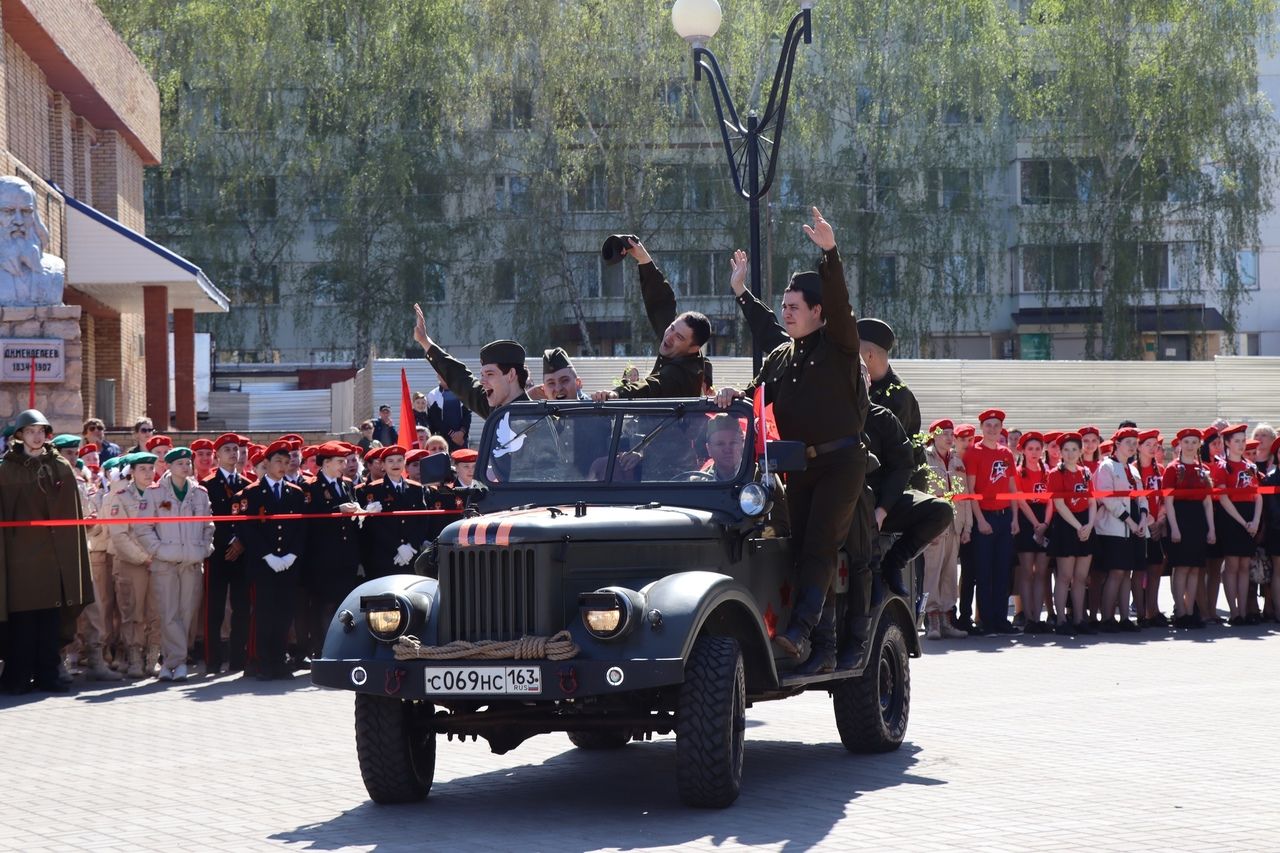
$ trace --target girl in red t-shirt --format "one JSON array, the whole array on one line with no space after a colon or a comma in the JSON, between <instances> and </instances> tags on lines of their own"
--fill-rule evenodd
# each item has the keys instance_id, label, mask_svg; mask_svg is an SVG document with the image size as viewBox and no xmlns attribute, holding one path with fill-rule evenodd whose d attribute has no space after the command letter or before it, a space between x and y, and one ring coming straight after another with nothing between
<instances>
[{"instance_id":1,"label":"girl in red t-shirt","mask_svg":"<svg viewBox=\"0 0 1280 853\"><path fill-rule=\"evenodd\" d=\"M1172 583L1175 608L1174 626L1181 628L1203 628L1203 620L1194 612L1201 581L1201 572L1207 560L1208 545L1216 542L1215 523L1212 500L1207 494L1198 497L1171 495L1164 497L1165 517L1169 532L1166 550L1172 573ZM1177 457L1164 471L1161 488L1181 491L1207 489L1212 485L1208 469L1202 462L1200 453L1201 433L1192 427L1178 431L1176 441Z\"/></svg>"},{"instance_id":2,"label":"girl in red t-shirt","mask_svg":"<svg viewBox=\"0 0 1280 853\"><path fill-rule=\"evenodd\" d=\"M1256 538L1262 517L1262 496L1256 493L1252 496L1223 494L1217 497L1215 520L1224 556L1222 579L1230 612L1229 624L1236 627L1246 624L1248 612L1247 603L1249 592L1249 563L1257 548ZM1226 445L1226 458L1218 461L1212 469L1214 487L1220 489L1249 489L1258 486L1259 477L1256 465L1244 458L1246 424L1229 427L1221 432Z\"/></svg>"},{"instance_id":3,"label":"girl in red t-shirt","mask_svg":"<svg viewBox=\"0 0 1280 853\"><path fill-rule=\"evenodd\" d=\"M1045 598L1049 557L1046 545L1047 528L1053 516L1053 503L1047 496L1048 473L1041 462L1045 443L1040 433L1029 430L1019 438L1018 448L1022 455L1021 462L1015 470L1015 488L1016 492L1046 494L1041 500L1015 500L1015 511L1019 516L1019 531L1015 539L1015 550L1018 560L1015 588L1019 594L1025 619L1024 632L1030 634L1044 633L1047 626L1040 620L1042 604Z\"/></svg>"},{"instance_id":4,"label":"girl in red t-shirt","mask_svg":"<svg viewBox=\"0 0 1280 853\"><path fill-rule=\"evenodd\" d=\"M1082 444L1082 452L1080 465L1088 470L1091 475L1095 473L1103 455L1101 451L1101 441L1099 428L1095 426L1085 426L1080 428L1079 432Z\"/></svg>"},{"instance_id":5,"label":"girl in red t-shirt","mask_svg":"<svg viewBox=\"0 0 1280 853\"><path fill-rule=\"evenodd\" d=\"M1167 526L1164 516L1164 501L1157 495L1150 495L1147 502L1151 510L1151 535L1146 539L1145 572L1135 572L1133 579L1133 597L1140 627L1152 626L1165 627L1169 622L1159 610L1158 600L1160 581L1163 573L1164 555L1163 543ZM1147 430L1139 434L1139 442L1137 464L1140 480L1140 488L1146 490L1160 489L1163 472L1157 457L1159 451L1160 437L1158 430Z\"/></svg>"},{"instance_id":6,"label":"girl in red t-shirt","mask_svg":"<svg viewBox=\"0 0 1280 853\"><path fill-rule=\"evenodd\" d=\"M1049 554L1057 560L1054 596L1058 622L1056 632L1063 635L1097 633L1086 618L1085 601L1092 550L1091 540L1097 503L1090 495L1090 472L1081 465L1082 441L1079 433L1067 433L1058 438L1063 460L1048 476L1047 487L1053 495L1054 514L1049 532ZM1066 606L1070 591L1075 627L1068 623ZM1063 498L1062 494L1080 496Z\"/></svg>"}]
</instances>

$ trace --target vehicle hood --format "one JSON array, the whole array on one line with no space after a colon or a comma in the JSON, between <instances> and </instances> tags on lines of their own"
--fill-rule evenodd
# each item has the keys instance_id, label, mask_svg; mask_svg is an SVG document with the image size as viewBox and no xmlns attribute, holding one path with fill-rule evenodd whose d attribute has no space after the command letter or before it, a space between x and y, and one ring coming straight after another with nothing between
<instances>
[{"instance_id":1,"label":"vehicle hood","mask_svg":"<svg viewBox=\"0 0 1280 853\"><path fill-rule=\"evenodd\" d=\"M506 510L454 522L440 534L438 544L461 547L484 546L501 546L564 541L609 541L671 539L687 540L717 538L728 519L710 511L680 507L642 507L587 505L583 511L570 504Z\"/></svg>"}]
</instances>

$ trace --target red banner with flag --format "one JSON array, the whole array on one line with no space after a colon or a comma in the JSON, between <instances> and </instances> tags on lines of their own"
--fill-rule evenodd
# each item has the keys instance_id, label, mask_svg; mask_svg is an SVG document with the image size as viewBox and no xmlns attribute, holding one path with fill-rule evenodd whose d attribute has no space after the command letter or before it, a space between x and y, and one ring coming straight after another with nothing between
<instances>
[{"instance_id":1,"label":"red banner with flag","mask_svg":"<svg viewBox=\"0 0 1280 853\"><path fill-rule=\"evenodd\" d=\"M402 394L398 443L408 449L412 449L417 446L416 431L416 422L412 406L410 387L408 382L406 370L401 368Z\"/></svg>"},{"instance_id":2,"label":"red banner with flag","mask_svg":"<svg viewBox=\"0 0 1280 853\"><path fill-rule=\"evenodd\" d=\"M765 440L777 440L779 436L773 416L772 404L766 405L764 399L764 386L762 385L756 388L753 400L753 407L756 421L755 450L757 457L765 452Z\"/></svg>"}]
</instances>

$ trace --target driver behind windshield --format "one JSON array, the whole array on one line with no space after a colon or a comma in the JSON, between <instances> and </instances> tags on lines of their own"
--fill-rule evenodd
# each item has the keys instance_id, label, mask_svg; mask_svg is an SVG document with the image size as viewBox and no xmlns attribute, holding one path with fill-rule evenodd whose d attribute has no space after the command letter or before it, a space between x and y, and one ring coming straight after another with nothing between
<instances>
[{"instance_id":1,"label":"driver behind windshield","mask_svg":"<svg viewBox=\"0 0 1280 853\"><path fill-rule=\"evenodd\" d=\"M706 428L707 438L704 446L710 463L702 469L720 481L731 480L735 478L740 467L743 455L745 436L740 419L736 416L725 414L718 414L709 420Z\"/></svg>"}]
</instances>

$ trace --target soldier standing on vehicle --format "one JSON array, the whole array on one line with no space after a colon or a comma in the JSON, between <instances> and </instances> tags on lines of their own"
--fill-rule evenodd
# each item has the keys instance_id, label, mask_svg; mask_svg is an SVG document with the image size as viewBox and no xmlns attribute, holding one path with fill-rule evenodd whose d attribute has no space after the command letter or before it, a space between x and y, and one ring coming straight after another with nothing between
<instances>
[{"instance_id":1,"label":"soldier standing on vehicle","mask_svg":"<svg viewBox=\"0 0 1280 853\"><path fill-rule=\"evenodd\" d=\"M711 337L711 325L705 315L695 311L687 311L677 315L677 304L674 290L658 268L643 245L638 240L627 238L628 247L622 251L637 261L642 295L647 315L655 333L660 336L658 356L650 373L636 382L625 382L613 390L596 391L592 396L596 400L689 397L699 397L703 395L706 362L701 349Z\"/></svg>"},{"instance_id":2,"label":"soldier standing on vehicle","mask_svg":"<svg viewBox=\"0 0 1280 853\"><path fill-rule=\"evenodd\" d=\"M792 341L769 354L756 378L741 392L726 387L717 392L717 403L725 408L737 397L753 395L756 387L764 386L766 402L772 403L780 436L807 444L808 469L788 475L788 500L792 517L794 551L797 555L798 591L788 627L774 638L791 657L805 658L812 632L823 615L823 604L835 573L838 550L845 544L863 486L867 457L860 437L864 427L866 395L858 365L859 339L833 229L816 208L812 209L813 224L804 226L805 234L824 252L817 272L794 273L783 297L783 324Z\"/></svg>"},{"instance_id":3,"label":"soldier standing on vehicle","mask_svg":"<svg viewBox=\"0 0 1280 853\"><path fill-rule=\"evenodd\" d=\"M501 340L486 344L480 351L481 372L479 380L475 378L463 363L455 359L435 343L428 334L425 317L420 306L415 304L416 323L413 337L423 348L429 361L443 379L448 387L468 409L485 419L494 410L509 403L530 399L524 390L529 377L525 364L525 348L515 341Z\"/></svg>"},{"instance_id":4,"label":"soldier standing on vehicle","mask_svg":"<svg viewBox=\"0 0 1280 853\"><path fill-rule=\"evenodd\" d=\"M914 446L913 454L916 469L909 483L912 489L927 491L927 473L924 469L924 453L917 437L921 430L921 417L918 402L910 389L893 370L888 359L897 338L888 322L875 318L863 318L858 321L861 357L870 374L869 396L871 401L888 409L896 416Z\"/></svg>"}]
</instances>

